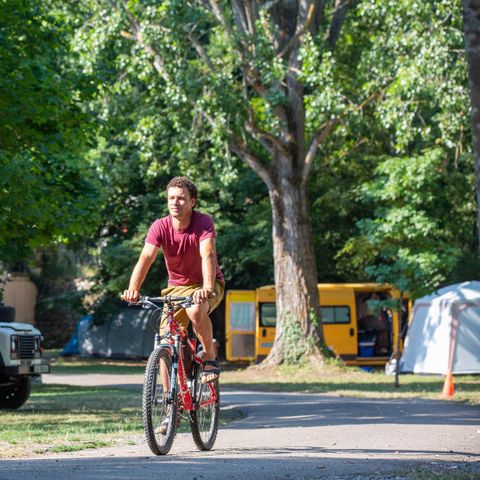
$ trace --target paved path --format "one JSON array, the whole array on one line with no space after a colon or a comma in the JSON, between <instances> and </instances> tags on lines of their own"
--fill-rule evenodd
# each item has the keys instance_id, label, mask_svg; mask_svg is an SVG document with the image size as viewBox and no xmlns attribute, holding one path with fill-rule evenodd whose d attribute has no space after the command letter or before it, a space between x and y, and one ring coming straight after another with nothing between
<instances>
[{"instance_id":1,"label":"paved path","mask_svg":"<svg viewBox=\"0 0 480 480\"><path fill-rule=\"evenodd\" d=\"M315 394L275 393L223 390L222 403L242 408L248 416L220 430L214 450L207 452L197 451L189 434L179 434L169 455L162 457L152 456L146 444L141 438L137 445L44 456L30 459L0 461L0 480L61 479L78 480L82 479L115 480L119 479L178 478L191 480L242 479L343 479L402 478L398 471L412 468L445 469L455 471L466 469L477 472L480 479L480 407L441 401L358 399ZM115 377L110 384L104 376L103 384L134 386L139 384L125 382L126 378L122 375L123 382ZM55 380L53 374L48 381Z\"/></svg>"}]
</instances>

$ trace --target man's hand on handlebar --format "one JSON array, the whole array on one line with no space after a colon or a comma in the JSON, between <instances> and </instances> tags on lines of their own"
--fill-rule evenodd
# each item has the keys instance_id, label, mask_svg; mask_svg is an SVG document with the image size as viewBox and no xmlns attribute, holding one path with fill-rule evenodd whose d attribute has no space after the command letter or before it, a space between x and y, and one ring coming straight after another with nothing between
<instances>
[{"instance_id":1,"label":"man's hand on handlebar","mask_svg":"<svg viewBox=\"0 0 480 480\"><path fill-rule=\"evenodd\" d=\"M140 298L140 291L138 290L124 290L122 297L121 295L122 300L126 301L130 303L138 302Z\"/></svg>"},{"instance_id":2,"label":"man's hand on handlebar","mask_svg":"<svg viewBox=\"0 0 480 480\"><path fill-rule=\"evenodd\" d=\"M198 304L203 303L208 301L208 299L215 296L215 292L210 289L209 289L202 288L195 291L192 296L194 304Z\"/></svg>"}]
</instances>

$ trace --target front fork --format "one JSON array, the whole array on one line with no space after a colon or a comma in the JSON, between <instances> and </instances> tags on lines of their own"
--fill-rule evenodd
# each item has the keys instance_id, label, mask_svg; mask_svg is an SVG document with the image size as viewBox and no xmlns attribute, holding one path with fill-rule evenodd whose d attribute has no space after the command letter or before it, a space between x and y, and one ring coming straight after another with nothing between
<instances>
[{"instance_id":1,"label":"front fork","mask_svg":"<svg viewBox=\"0 0 480 480\"><path fill-rule=\"evenodd\" d=\"M174 342L172 350L172 371L170 388L169 403L171 403L176 399L177 395L177 383L179 360L179 355L180 349L181 339L180 335L174 335Z\"/></svg>"},{"instance_id":2,"label":"front fork","mask_svg":"<svg viewBox=\"0 0 480 480\"><path fill-rule=\"evenodd\" d=\"M180 335L176 335L174 338L174 342L173 345L169 343L164 346L171 351L172 357L172 371L170 380L170 384L169 388L170 390L167 402L171 404L176 397L177 393L177 385L179 354L178 356L181 340ZM156 333L154 343L154 351L161 346L161 336ZM157 372L157 375L162 375L160 368ZM154 399L156 396L154 393Z\"/></svg>"}]
</instances>

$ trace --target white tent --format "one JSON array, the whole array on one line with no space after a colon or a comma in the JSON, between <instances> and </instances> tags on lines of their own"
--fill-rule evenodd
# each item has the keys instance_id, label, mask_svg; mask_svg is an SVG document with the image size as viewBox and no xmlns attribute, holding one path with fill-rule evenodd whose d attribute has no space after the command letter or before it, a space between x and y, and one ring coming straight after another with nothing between
<instances>
[{"instance_id":1,"label":"white tent","mask_svg":"<svg viewBox=\"0 0 480 480\"><path fill-rule=\"evenodd\" d=\"M418 299L414 304L412 321L409 327L400 363L400 368L402 372L438 374L447 374L451 365L453 374L463 374L480 373L480 281L471 281L442 288L435 293Z\"/></svg>"}]
</instances>

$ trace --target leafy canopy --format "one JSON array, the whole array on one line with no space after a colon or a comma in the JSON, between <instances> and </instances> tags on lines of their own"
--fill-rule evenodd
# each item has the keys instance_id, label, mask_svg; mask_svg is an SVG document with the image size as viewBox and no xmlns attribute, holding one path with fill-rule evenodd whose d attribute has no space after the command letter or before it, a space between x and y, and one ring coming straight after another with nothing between
<instances>
[{"instance_id":1,"label":"leafy canopy","mask_svg":"<svg viewBox=\"0 0 480 480\"><path fill-rule=\"evenodd\" d=\"M71 65L69 43L72 33L69 25L56 9L58 1L1 0L0 5L0 109L2 116L0 127L0 168L2 172L0 179L0 260L14 265L23 262L36 246L77 239L91 232L98 220L98 189L85 156L92 137L92 121L82 107L94 89L88 77L78 75Z\"/></svg>"}]
</instances>

